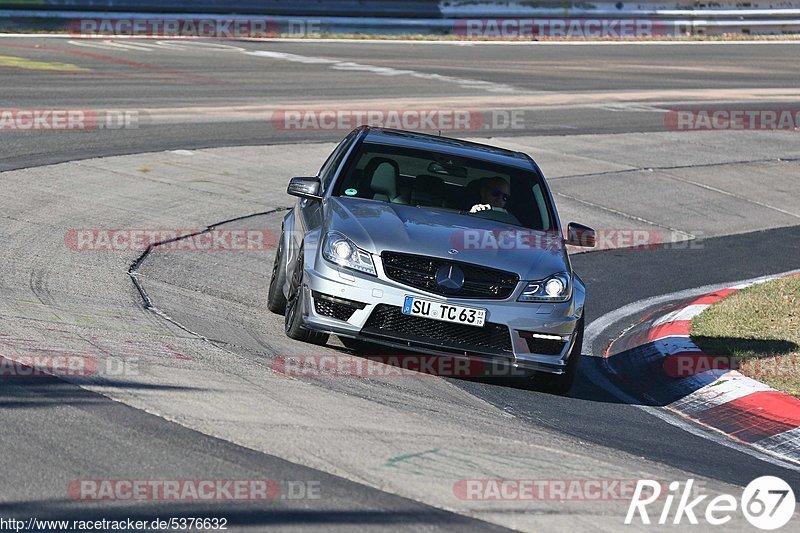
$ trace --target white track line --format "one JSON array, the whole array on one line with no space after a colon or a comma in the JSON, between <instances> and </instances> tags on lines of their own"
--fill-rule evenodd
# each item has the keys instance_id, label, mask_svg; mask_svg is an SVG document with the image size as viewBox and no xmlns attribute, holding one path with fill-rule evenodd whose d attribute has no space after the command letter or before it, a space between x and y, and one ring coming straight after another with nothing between
<instances>
[{"instance_id":1,"label":"white track line","mask_svg":"<svg viewBox=\"0 0 800 533\"><path fill-rule=\"evenodd\" d=\"M187 48L183 46L175 46L164 44L158 41L154 42L148 41L147 42L141 41L136 41L135 44L136 47L142 47L148 51L152 51L152 49L161 50L176 50L181 49L185 50ZM132 45L127 43L125 44L115 42L115 44L125 45L132 46Z\"/></svg>"},{"instance_id":2,"label":"white track line","mask_svg":"<svg viewBox=\"0 0 800 533\"><path fill-rule=\"evenodd\" d=\"M117 51L117 49L111 46L107 46L99 43L93 42L88 42L84 40L69 40L68 43L76 46L83 47L99 49L110 51Z\"/></svg>"},{"instance_id":3,"label":"white track line","mask_svg":"<svg viewBox=\"0 0 800 533\"><path fill-rule=\"evenodd\" d=\"M163 48L180 50L184 50L188 48L182 44L178 44L174 42L166 40L160 40L156 43Z\"/></svg>"},{"instance_id":4,"label":"white track line","mask_svg":"<svg viewBox=\"0 0 800 533\"><path fill-rule=\"evenodd\" d=\"M159 40L158 43L171 47L190 48L195 47L202 48L206 48L217 51L223 51L246 52L245 48L218 42L213 42L192 40L191 38L184 38L177 41L171 39L169 40Z\"/></svg>"},{"instance_id":5,"label":"white track line","mask_svg":"<svg viewBox=\"0 0 800 533\"><path fill-rule=\"evenodd\" d=\"M154 51L151 48L130 43L123 44L121 43L117 43L111 40L104 40L103 43L109 46L119 49L134 51L139 51L150 52Z\"/></svg>"},{"instance_id":6,"label":"white track line","mask_svg":"<svg viewBox=\"0 0 800 533\"><path fill-rule=\"evenodd\" d=\"M307 38L268 38L260 39L253 38L245 40L256 42L309 43L357 43L380 44L404 44L408 45L421 44L459 46L595 46L599 45L622 46L637 46L641 45L652 46L699 45L737 45L760 44L789 44L800 45L800 40L761 40L721 41L633 41L629 42L619 41L496 41L449 40L373 39L323 38L319 39Z\"/></svg>"},{"instance_id":7,"label":"white track line","mask_svg":"<svg viewBox=\"0 0 800 533\"><path fill-rule=\"evenodd\" d=\"M380 76L392 77L397 76L408 76L431 81L438 81L457 85L464 88L479 89L494 93L513 93L517 90L509 85L480 80L468 79L404 69L399 69L352 62L342 61L318 57L271 51L247 51L246 54L254 56L306 64L315 64L326 65L332 70L365 72Z\"/></svg>"}]
</instances>

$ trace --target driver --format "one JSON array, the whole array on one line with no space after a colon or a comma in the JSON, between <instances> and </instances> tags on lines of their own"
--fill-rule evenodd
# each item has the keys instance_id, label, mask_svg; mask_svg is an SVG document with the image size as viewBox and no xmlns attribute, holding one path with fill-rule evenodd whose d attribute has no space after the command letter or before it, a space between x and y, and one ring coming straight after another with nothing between
<instances>
[{"instance_id":1,"label":"driver","mask_svg":"<svg viewBox=\"0 0 800 533\"><path fill-rule=\"evenodd\" d=\"M496 209L505 210L506 203L510 200L510 187L508 181L499 175L491 178L481 189L480 193L481 197L481 202L475 205L470 209L470 213L475 213L488 210Z\"/></svg>"}]
</instances>

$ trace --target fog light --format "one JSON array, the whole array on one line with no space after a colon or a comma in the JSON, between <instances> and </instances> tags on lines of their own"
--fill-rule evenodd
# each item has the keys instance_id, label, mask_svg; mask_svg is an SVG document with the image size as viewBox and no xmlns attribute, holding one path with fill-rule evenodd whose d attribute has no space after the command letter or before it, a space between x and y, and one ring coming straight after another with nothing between
<instances>
[{"instance_id":1,"label":"fog light","mask_svg":"<svg viewBox=\"0 0 800 533\"><path fill-rule=\"evenodd\" d=\"M564 341L568 341L570 337L569 335L542 334L528 331L519 331L519 336L523 338L532 338L545 340Z\"/></svg>"}]
</instances>

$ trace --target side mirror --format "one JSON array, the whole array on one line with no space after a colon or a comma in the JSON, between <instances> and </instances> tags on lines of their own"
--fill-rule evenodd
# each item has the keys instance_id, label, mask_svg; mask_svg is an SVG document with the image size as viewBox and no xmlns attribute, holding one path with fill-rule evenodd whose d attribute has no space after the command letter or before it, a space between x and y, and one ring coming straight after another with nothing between
<instances>
[{"instance_id":1,"label":"side mirror","mask_svg":"<svg viewBox=\"0 0 800 533\"><path fill-rule=\"evenodd\" d=\"M320 190L321 188L321 183L319 179L315 177L295 177L290 180L287 190L288 194L299 197L316 200L321 200Z\"/></svg>"},{"instance_id":2,"label":"side mirror","mask_svg":"<svg viewBox=\"0 0 800 533\"><path fill-rule=\"evenodd\" d=\"M568 224L566 244L569 245L581 247L588 247L593 248L596 244L596 234L595 230L587 226L573 222Z\"/></svg>"}]
</instances>

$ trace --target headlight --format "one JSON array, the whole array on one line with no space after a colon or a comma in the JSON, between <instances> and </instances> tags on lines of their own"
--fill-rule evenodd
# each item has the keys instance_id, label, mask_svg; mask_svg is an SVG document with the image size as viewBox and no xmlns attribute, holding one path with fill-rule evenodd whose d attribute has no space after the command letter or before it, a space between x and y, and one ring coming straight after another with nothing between
<instances>
[{"instance_id":1,"label":"headlight","mask_svg":"<svg viewBox=\"0 0 800 533\"><path fill-rule=\"evenodd\" d=\"M563 272L551 276L541 281L529 282L518 299L518 301L525 302L563 302L568 300L571 296L571 281L569 273Z\"/></svg>"},{"instance_id":2,"label":"headlight","mask_svg":"<svg viewBox=\"0 0 800 533\"><path fill-rule=\"evenodd\" d=\"M336 232L331 232L325 235L322 252L324 258L329 261L338 265L372 275L376 275L376 271L374 265L371 254L359 248L345 236Z\"/></svg>"}]
</instances>

